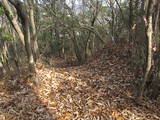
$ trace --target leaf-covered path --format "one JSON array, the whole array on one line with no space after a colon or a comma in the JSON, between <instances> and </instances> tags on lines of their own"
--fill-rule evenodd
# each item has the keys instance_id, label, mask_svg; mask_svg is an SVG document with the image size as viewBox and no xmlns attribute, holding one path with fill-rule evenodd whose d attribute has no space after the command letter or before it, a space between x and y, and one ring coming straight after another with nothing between
<instances>
[{"instance_id":1,"label":"leaf-covered path","mask_svg":"<svg viewBox=\"0 0 160 120\"><path fill-rule=\"evenodd\" d=\"M59 60L50 59L52 66L45 65L42 61L37 64L37 73L36 77L32 77L32 75L26 74L8 79L9 78L5 77L0 81L0 120L67 120L160 120L159 109L159 105L157 101L152 101L144 102L139 104L134 98L134 90L133 85L135 80L133 72L129 69L128 60L125 54L125 49L120 56L118 53L119 49L115 47L110 47L112 48L103 49L104 53L98 53L92 61L80 66L72 66L63 65L65 66L58 65L57 60L60 64L64 63ZM38 85L36 82L38 79L40 82Z\"/></svg>"}]
</instances>

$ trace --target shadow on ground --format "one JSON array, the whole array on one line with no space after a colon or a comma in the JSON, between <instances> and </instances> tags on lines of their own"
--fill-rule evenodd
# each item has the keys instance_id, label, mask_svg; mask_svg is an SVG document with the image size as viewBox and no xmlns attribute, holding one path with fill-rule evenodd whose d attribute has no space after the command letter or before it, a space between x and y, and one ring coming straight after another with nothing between
<instances>
[{"instance_id":1,"label":"shadow on ground","mask_svg":"<svg viewBox=\"0 0 160 120\"><path fill-rule=\"evenodd\" d=\"M16 77L12 79L10 78L5 78L5 79L0 81L0 120L54 120L54 116L52 115L47 107L47 106L37 95L35 91L36 89L33 88L32 85L29 85L30 75L29 75L26 74L21 77L15 76Z\"/></svg>"},{"instance_id":2,"label":"shadow on ground","mask_svg":"<svg viewBox=\"0 0 160 120\"><path fill-rule=\"evenodd\" d=\"M37 74L34 78L30 75L26 73L19 77L15 77L12 79L6 78L0 81L0 115L8 120L160 120L159 110L159 105L158 101L139 101L144 103L143 104L136 101L134 97L134 90L133 83L135 79L134 75L125 59L125 55L121 56L118 55L117 52L111 54L109 53L113 51L102 50L107 52L104 53L91 62L80 66L73 66L68 67L63 66L64 62L57 59L48 59L49 64L44 63L44 61L39 62L37 66ZM38 87L36 87L36 79L38 79L39 83Z\"/></svg>"}]
</instances>

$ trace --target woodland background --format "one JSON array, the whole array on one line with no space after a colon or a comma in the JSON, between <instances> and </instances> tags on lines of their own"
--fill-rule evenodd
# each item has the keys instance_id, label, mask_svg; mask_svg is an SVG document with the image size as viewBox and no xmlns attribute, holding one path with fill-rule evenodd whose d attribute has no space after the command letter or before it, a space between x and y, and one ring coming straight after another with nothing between
<instances>
[{"instance_id":1,"label":"woodland background","mask_svg":"<svg viewBox=\"0 0 160 120\"><path fill-rule=\"evenodd\" d=\"M160 36L159 32L160 28L160 2L157 0L21 0L0 0L0 78L1 93L0 106L0 116L4 119L39 119L50 120L54 119L63 120L82 119L89 120L93 119L97 120L99 119L110 120L114 119L119 120L137 120L160 120L158 113L159 109L160 81ZM123 111L131 107L130 111ZM95 109L90 106L97 106ZM56 98L52 96L60 96ZM139 110L142 112L134 112Z\"/></svg>"}]
</instances>

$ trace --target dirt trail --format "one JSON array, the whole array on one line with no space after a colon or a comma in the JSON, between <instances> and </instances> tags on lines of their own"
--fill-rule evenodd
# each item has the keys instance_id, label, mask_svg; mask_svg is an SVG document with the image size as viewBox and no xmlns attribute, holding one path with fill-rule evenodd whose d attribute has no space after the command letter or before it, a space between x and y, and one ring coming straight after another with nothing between
<instances>
[{"instance_id":1,"label":"dirt trail","mask_svg":"<svg viewBox=\"0 0 160 120\"><path fill-rule=\"evenodd\" d=\"M13 79L5 79L0 81L0 120L3 118L6 120L160 120L158 104L157 102L150 101L143 104L139 104L134 100L133 83L135 81L134 76L129 67L127 61L127 59L124 52L120 55L116 53L117 48L109 48L103 50L95 58L92 62L79 66L68 67L64 65L65 66L50 67L52 66L56 66L55 63L58 64L58 59L55 60L51 59L51 64L49 68L41 62L37 64L37 74L34 78L30 75L27 74L20 77L16 77ZM35 81L40 80L40 84L36 88ZM62 60L60 64L63 64Z\"/></svg>"}]
</instances>

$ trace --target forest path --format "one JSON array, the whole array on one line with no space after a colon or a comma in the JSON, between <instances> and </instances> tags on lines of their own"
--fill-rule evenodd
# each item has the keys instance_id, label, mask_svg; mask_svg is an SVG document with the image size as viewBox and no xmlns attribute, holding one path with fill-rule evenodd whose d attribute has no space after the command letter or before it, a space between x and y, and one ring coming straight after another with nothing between
<instances>
[{"instance_id":1,"label":"forest path","mask_svg":"<svg viewBox=\"0 0 160 120\"><path fill-rule=\"evenodd\" d=\"M134 101L133 88L134 75L130 69L127 62L128 61L126 57L125 52L120 55L118 54L119 48L110 47L112 48L102 49L103 53L101 52L95 56L95 60L92 61L80 66L75 66L69 67L65 65L59 66L64 63L58 59L51 59L51 61L55 67L48 66L48 67L41 62L37 64L37 74L34 78L30 75L25 75L15 78L6 81L2 80L0 86L0 120L5 117L8 120L40 120L38 119L45 120L160 120L159 110L157 103L147 103L144 105L140 105ZM35 86L35 82L37 79L41 82L38 87Z\"/></svg>"}]
</instances>

